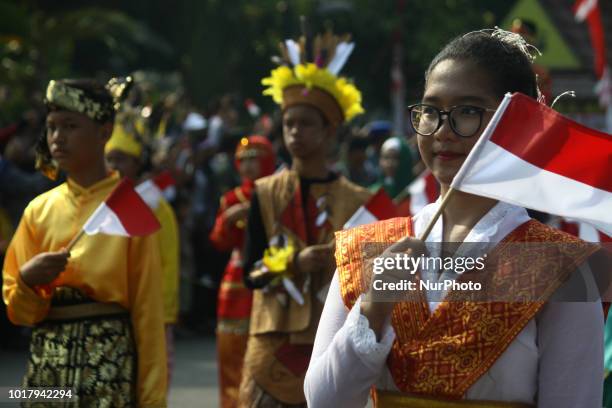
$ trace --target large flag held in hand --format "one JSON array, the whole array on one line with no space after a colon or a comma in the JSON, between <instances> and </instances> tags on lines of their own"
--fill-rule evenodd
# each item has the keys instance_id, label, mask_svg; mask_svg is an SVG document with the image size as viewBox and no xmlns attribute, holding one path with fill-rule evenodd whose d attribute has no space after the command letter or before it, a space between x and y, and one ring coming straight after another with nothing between
<instances>
[{"instance_id":1,"label":"large flag held in hand","mask_svg":"<svg viewBox=\"0 0 612 408\"><path fill-rule=\"evenodd\" d=\"M100 204L83 226L83 230L86 234L91 235L100 233L109 235L132 236L144 236L155 232L160 229L160 225L156 217L148 206L134 189L133 182L128 179L123 179L104 202Z\"/></svg>"},{"instance_id":2,"label":"large flag held in hand","mask_svg":"<svg viewBox=\"0 0 612 408\"><path fill-rule=\"evenodd\" d=\"M370 223L395 217L397 214L396 208L391 199L382 187L366 203L359 208L344 225L344 229L346 229L361 225Z\"/></svg>"},{"instance_id":3,"label":"large flag held in hand","mask_svg":"<svg viewBox=\"0 0 612 408\"><path fill-rule=\"evenodd\" d=\"M452 182L451 187L458 190L496 199L536 210L586 222L608 235L612 235L612 135L588 128L564 117L555 111L520 93L507 94L485 130Z\"/></svg>"}]
</instances>

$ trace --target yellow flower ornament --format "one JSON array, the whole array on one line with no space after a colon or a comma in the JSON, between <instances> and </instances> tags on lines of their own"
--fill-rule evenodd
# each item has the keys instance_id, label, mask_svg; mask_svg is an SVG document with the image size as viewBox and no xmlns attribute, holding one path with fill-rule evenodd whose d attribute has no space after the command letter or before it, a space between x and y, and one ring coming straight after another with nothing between
<instances>
[{"instance_id":1,"label":"yellow flower ornament","mask_svg":"<svg viewBox=\"0 0 612 408\"><path fill-rule=\"evenodd\" d=\"M300 64L293 68L286 66L282 66L272 71L271 76L263 79L262 84L268 86L264 91L264 95L270 95L275 102L283 106L287 105L284 99L286 89L293 86L299 86L304 87L309 90L316 88L325 92L334 98L340 109L343 121L349 121L356 116L364 112L361 102L361 92L351 83L344 78L335 76L325 68L319 68L313 63Z\"/></svg>"},{"instance_id":2,"label":"yellow flower ornament","mask_svg":"<svg viewBox=\"0 0 612 408\"><path fill-rule=\"evenodd\" d=\"M275 246L271 246L264 251L264 255L262 260L263 264L268 270L270 272L278 274L282 274L287 271L288 265L292 258L295 252L295 247L290 243L283 247Z\"/></svg>"}]
</instances>

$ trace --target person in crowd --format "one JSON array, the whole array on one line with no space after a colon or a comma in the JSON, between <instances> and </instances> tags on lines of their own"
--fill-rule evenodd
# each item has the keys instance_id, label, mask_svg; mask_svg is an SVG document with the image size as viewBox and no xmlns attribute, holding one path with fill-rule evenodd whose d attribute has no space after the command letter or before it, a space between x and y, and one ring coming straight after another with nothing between
<instances>
[{"instance_id":1,"label":"person in crowd","mask_svg":"<svg viewBox=\"0 0 612 408\"><path fill-rule=\"evenodd\" d=\"M223 252L231 251L232 255L225 269L219 291L217 310L217 338L219 381L219 387L221 406L225 408L236 407L238 402L238 392L241 379L243 362L247 344L249 319L251 313L252 293L243 283L242 252L248 212L256 180L274 173L276 159L272 144L264 137L255 135L242 138L236 148L235 165L242 179L242 183L222 196L219 209L214 227L209 237L216 249Z\"/></svg>"},{"instance_id":2,"label":"person in crowd","mask_svg":"<svg viewBox=\"0 0 612 408\"><path fill-rule=\"evenodd\" d=\"M67 176L67 182L35 198L26 208L7 251L3 269L3 297L10 319L14 324L33 327L28 365L23 387L65 387L74 390L73 400L80 406L147 407L165 406L167 384L161 266L158 252L159 244L155 236L133 237L98 235L83 237L69 253L66 248L92 213L119 182L119 174L107 170L104 159L104 148L112 133L115 114L115 102L108 88L92 80L52 80L46 90L46 131L39 141L37 163L40 170L53 178L61 169Z\"/></svg>"},{"instance_id":3,"label":"person in crowd","mask_svg":"<svg viewBox=\"0 0 612 408\"><path fill-rule=\"evenodd\" d=\"M377 178L381 176L380 161L380 153L383 143L392 136L392 123L387 120L376 120L366 124L361 130L361 133L365 135L369 143L367 151L367 162L371 168L375 169L375 174Z\"/></svg>"},{"instance_id":4,"label":"person in crowd","mask_svg":"<svg viewBox=\"0 0 612 408\"><path fill-rule=\"evenodd\" d=\"M334 142L337 127L362 112L360 92L350 83L336 75L349 54L344 51L332 52L335 48L324 48L324 44L335 47L331 33L313 42L322 46L313 56L316 63L293 59L293 67L284 65L272 71L271 76L261 82L269 86L264 93L272 96L282 109L283 138L292 159L291 167L257 181L249 212L244 255L245 283L254 290L250 327L239 398L239 407L306 407L303 384L323 303L335 266L333 256L334 234L370 196L369 192L327 168L328 153ZM311 46L302 41L302 56L310 54ZM299 45L291 40L291 47Z\"/></svg>"},{"instance_id":5,"label":"person in crowd","mask_svg":"<svg viewBox=\"0 0 612 408\"><path fill-rule=\"evenodd\" d=\"M475 242L498 251L500 263L493 263L484 271L496 282L503 282L504 271L510 273L517 294L545 275L553 278L538 283L549 294L561 289L562 282L597 248L529 218L525 209L500 201L457 191L450 198L425 241L413 237L420 237L441 204L441 199L427 206L412 218L397 218L340 232L336 236L337 271L332 281L305 381L305 393L310 407L364 407L372 387L376 407L477 407L598 407L602 405L603 351L603 310L600 302L496 302L453 301L461 294L451 291L441 299L425 288L409 292L407 301L377 301L371 281L362 271L373 257L407 254L414 257L433 252L436 246L446 252L454 243ZM497 29L472 32L458 37L445 46L427 68L422 102L409 108L422 159L441 185L441 195L445 196L454 177L486 126L506 92L521 92L535 99L539 94L528 48L519 35ZM540 252L531 252L529 258L508 256L509 242L572 243L564 246L547 246ZM417 277L434 281L444 276L459 277L424 267L419 269ZM399 282L408 272L391 268L379 276L385 282ZM389 243L390 247L365 253L361 245L366 242Z\"/></svg>"},{"instance_id":6,"label":"person in crowd","mask_svg":"<svg viewBox=\"0 0 612 408\"><path fill-rule=\"evenodd\" d=\"M407 188L413 179L413 162L412 153L407 142L400 137L393 137L386 140L381 147L379 165L382 173L378 181L370 186L370 190L374 192L381 188L383 188L397 207L399 215L410 215L410 199Z\"/></svg>"},{"instance_id":7,"label":"person in crowd","mask_svg":"<svg viewBox=\"0 0 612 408\"><path fill-rule=\"evenodd\" d=\"M179 309L180 243L177 219L173 209L164 197L156 197L153 210L161 226L160 230L156 233L159 245L158 251L161 260L165 332L168 369L168 384L170 382L174 360L174 328L178 320ZM143 180L143 171L145 158L143 141L135 134L130 134L121 123L116 123L111 137L105 147L105 156L107 165L110 169L118 172L120 176L129 178L137 182Z\"/></svg>"},{"instance_id":8,"label":"person in crowd","mask_svg":"<svg viewBox=\"0 0 612 408\"><path fill-rule=\"evenodd\" d=\"M377 169L371 166L370 162L367 159L367 150L369 143L368 138L356 135L351 135L346 145L346 156L341 170L346 177L351 181L363 187L367 187L376 181L376 173Z\"/></svg>"}]
</instances>

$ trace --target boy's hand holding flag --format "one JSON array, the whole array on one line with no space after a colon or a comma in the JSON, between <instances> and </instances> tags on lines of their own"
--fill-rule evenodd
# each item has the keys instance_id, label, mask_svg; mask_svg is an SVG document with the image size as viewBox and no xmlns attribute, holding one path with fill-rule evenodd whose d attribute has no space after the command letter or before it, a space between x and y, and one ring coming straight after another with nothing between
<instances>
[{"instance_id":1,"label":"boy's hand holding flag","mask_svg":"<svg viewBox=\"0 0 612 408\"><path fill-rule=\"evenodd\" d=\"M148 206L134 189L133 181L124 178L115 188L104 202L99 205L83 226L81 230L71 241L65 249L57 253L58 257L63 254L69 254L78 241L85 235L102 234L124 236L143 236L151 234L159 230L160 225L156 217ZM49 284L37 285L37 289L44 294L51 295L55 280ZM63 258L63 263L67 261Z\"/></svg>"},{"instance_id":2,"label":"boy's hand holding flag","mask_svg":"<svg viewBox=\"0 0 612 408\"><path fill-rule=\"evenodd\" d=\"M160 225L156 217L149 207L141 197L134 189L134 185L132 181L128 179L123 179L111 193L107 199L102 203L98 207L86 222L81 231L71 242L67 248L69 252L83 235L83 234L92 235L100 233L109 235L132 236L143 236L151 234L160 229Z\"/></svg>"}]
</instances>

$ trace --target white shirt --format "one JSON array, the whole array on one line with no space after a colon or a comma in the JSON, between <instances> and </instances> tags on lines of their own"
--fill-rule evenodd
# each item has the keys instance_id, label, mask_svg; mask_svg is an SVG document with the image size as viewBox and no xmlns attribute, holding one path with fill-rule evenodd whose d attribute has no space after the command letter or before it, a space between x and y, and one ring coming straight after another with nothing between
<instances>
[{"instance_id":1,"label":"white shirt","mask_svg":"<svg viewBox=\"0 0 612 408\"><path fill-rule=\"evenodd\" d=\"M483 376L466 391L465 399L531 403L543 408L598 408L602 407L603 377L603 312L600 302L548 302L517 336L505 351ZM337 272L332 281L318 328L313 351L304 386L308 406L318 408L362 407L366 405L371 386L384 390L398 391L385 362L396 334L388 321L384 328L379 344L366 317L360 314L360 297L350 311L343 305ZM488 242L493 246L520 225L529 220L529 216L523 208L500 202L475 225L464 242ZM423 231L439 205L440 200L427 206L413 218L416 237ZM439 218L426 242L442 242L442 217ZM430 310L437 308L437 302L429 302Z\"/></svg>"}]
</instances>

